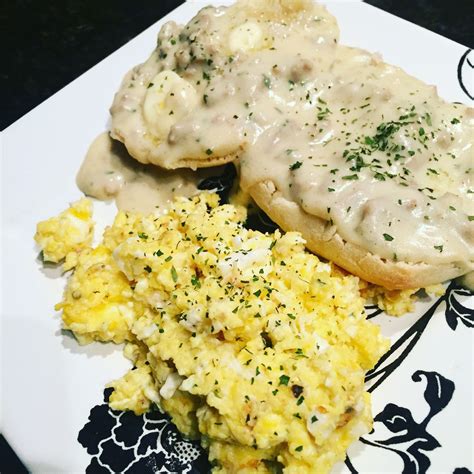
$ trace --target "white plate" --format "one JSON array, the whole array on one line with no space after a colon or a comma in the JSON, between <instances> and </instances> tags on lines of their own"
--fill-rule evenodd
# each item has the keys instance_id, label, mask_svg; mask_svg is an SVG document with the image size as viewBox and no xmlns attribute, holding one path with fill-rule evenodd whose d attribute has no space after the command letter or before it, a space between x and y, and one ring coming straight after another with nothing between
<instances>
[{"instance_id":1,"label":"white plate","mask_svg":"<svg viewBox=\"0 0 474 474\"><path fill-rule=\"evenodd\" d=\"M91 464L90 472L122 470L131 465L137 472L188 472L182 455L188 444L176 441L176 434L166 422L154 420L143 428L143 419L124 419L111 414L103 403L103 386L109 380L122 374L128 366L119 347L98 344L82 347L61 332L59 315L54 312L53 305L60 299L64 282L55 272L41 267L32 239L36 222L57 213L80 195L73 179L91 140L107 126L109 105L123 75L129 67L144 60L152 49L159 29L166 20L185 22L203 6L203 2L188 2L151 27L4 131L2 138L2 291L2 340L1 429L19 456L32 472L83 472ZM458 468L473 469L472 449L473 351L473 298L451 285L446 298L419 303L415 314L397 320L380 314L376 319L399 347L380 367L387 378L373 391L373 409L376 416L375 431L350 449L350 464L337 466L335 472L412 473L435 472L452 473ZM336 1L327 4L340 23L343 43L381 52L386 61L399 65L426 82L436 84L440 94L448 100L469 103L473 95L472 56L465 47L360 2ZM96 206L104 223L113 210L111 206ZM89 424L79 437L88 450L77 441L78 434L86 424L91 410L96 405ZM196 457L196 451L188 450L188 460ZM143 429L150 435L143 438Z\"/></svg>"}]
</instances>

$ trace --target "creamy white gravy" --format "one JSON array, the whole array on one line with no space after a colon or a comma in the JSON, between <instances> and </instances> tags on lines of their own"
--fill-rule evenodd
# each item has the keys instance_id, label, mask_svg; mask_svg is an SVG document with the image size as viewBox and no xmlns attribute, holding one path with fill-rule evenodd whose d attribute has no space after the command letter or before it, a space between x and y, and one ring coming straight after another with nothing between
<instances>
[{"instance_id":1,"label":"creamy white gravy","mask_svg":"<svg viewBox=\"0 0 474 474\"><path fill-rule=\"evenodd\" d=\"M245 147L240 157L242 187L248 190L254 183L271 180L288 200L298 203L303 210L328 222L327 239L337 232L345 239L389 260L434 263L455 263L466 272L474 265L474 203L473 199L474 111L466 106L446 103L437 94L436 89L383 62L376 55L337 44L337 23L322 7L314 6L287 21L277 21L260 16L251 20L234 8L205 8L185 27L167 24L160 33L157 49L149 60L126 77L112 107L113 135L124 141L133 155L144 161L156 161L174 167L181 157L220 156ZM146 91L155 73L167 69L175 71L195 87L202 100L192 112L172 126L166 141L152 141L141 111ZM255 20L264 33L266 45L258 51L229 53L228 34L237 24Z\"/></svg>"},{"instance_id":2,"label":"creamy white gravy","mask_svg":"<svg viewBox=\"0 0 474 474\"><path fill-rule=\"evenodd\" d=\"M217 168L206 170L193 171L189 170L167 171L152 165L142 165L129 156L125 148L121 143L111 139L108 133L103 133L97 137L91 145L81 166L76 179L78 187L87 195L102 200L115 199L118 208L122 210L150 213L159 209L166 209L176 196L190 197L198 192L198 183L208 176L220 174L221 170Z\"/></svg>"},{"instance_id":3,"label":"creamy white gravy","mask_svg":"<svg viewBox=\"0 0 474 474\"><path fill-rule=\"evenodd\" d=\"M224 75L237 71L239 65L255 53L238 49L232 43L232 36L236 29L247 24L258 25L262 32L261 43L268 48L272 48L290 33L306 38L315 48L323 44L337 42L339 32L336 20L325 8L308 0L286 1L288 13L291 17L291 22L278 20L278 13L268 9L266 0L242 1L231 7L205 7L185 26L170 22L165 24L158 34L157 47L148 60L132 69L125 77L111 107L112 124L111 133L112 137L124 142L130 154L143 163L153 163L170 168L180 167L179 160L183 158L202 158L203 167L210 153L216 156L222 156L234 151L245 141L239 132L239 128L234 119L226 114L219 116L210 116L205 113L194 119L180 121L173 126L166 140L153 135L150 125L146 122L143 110L148 89L153 86L153 78L162 71L170 70L177 73L195 88L202 110L206 110L216 83L222 83ZM170 110L166 109L166 115L180 116L187 107L186 101L173 100L174 107ZM292 14L299 4L308 4L308 9ZM252 81L248 81L248 87L253 87Z\"/></svg>"},{"instance_id":4,"label":"creamy white gravy","mask_svg":"<svg viewBox=\"0 0 474 474\"><path fill-rule=\"evenodd\" d=\"M270 78L270 88L260 84L257 93L245 96L256 118L245 116L241 129L250 140L241 160L242 185L245 189L260 181L271 180L288 200L298 203L306 213L328 220L332 228L328 233L328 239L336 231L345 239L387 259L415 262L458 262L466 265L474 260L473 194L474 110L461 105L448 104L439 98L434 87L428 86L363 51L342 46L316 51L300 40L299 53L291 55L291 45L282 45L279 54L262 54L250 62L239 77L265 75ZM246 113L232 100L221 100L216 106L219 115L233 101L237 115Z\"/></svg>"}]
</instances>

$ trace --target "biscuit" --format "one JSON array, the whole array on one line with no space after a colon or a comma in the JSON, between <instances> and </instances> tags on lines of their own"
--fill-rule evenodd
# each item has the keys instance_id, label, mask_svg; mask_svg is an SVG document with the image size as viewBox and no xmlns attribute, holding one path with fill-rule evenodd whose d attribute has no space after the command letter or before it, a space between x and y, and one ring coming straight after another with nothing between
<instances>
[{"instance_id":1,"label":"biscuit","mask_svg":"<svg viewBox=\"0 0 474 474\"><path fill-rule=\"evenodd\" d=\"M285 198L272 181L263 181L255 184L248 189L249 193L262 210L285 231L297 231L301 233L309 250L335 263L346 270L368 281L391 290L402 289L420 288L448 280L466 273L468 269L463 263L455 262L444 264L413 263L400 261L396 262L383 259L359 246L343 240L337 233L328 233L328 221L307 213L296 203Z\"/></svg>"}]
</instances>

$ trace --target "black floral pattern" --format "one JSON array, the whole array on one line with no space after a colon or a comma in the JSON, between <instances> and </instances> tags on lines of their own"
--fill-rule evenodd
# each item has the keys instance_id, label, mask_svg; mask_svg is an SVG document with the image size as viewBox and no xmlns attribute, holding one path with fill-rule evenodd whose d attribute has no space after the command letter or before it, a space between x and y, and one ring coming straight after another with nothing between
<instances>
[{"instance_id":1,"label":"black floral pattern","mask_svg":"<svg viewBox=\"0 0 474 474\"><path fill-rule=\"evenodd\" d=\"M472 79L472 75L474 71L474 59L472 49L467 49L460 59L457 72L459 84L464 93L472 100L474 100L474 87Z\"/></svg>"},{"instance_id":2,"label":"black floral pattern","mask_svg":"<svg viewBox=\"0 0 474 474\"><path fill-rule=\"evenodd\" d=\"M451 400L455 387L454 382L435 372L428 372L419 370L412 374L412 380L416 382L426 379L427 383L424 393L424 397L429 406L429 412L420 423L416 422L413 417L410 409L390 403L374 418L375 426L370 436L360 439L364 444L374 447L385 449L398 454L404 463L403 474L424 474L432 464L427 453L442 446L427 430L427 426L433 417L442 411ZM366 381L370 392L374 391L401 364L412 350L426 329L430 321L441 305L445 304L445 316L447 324L451 330L456 331L460 322L467 328L474 327L474 311L465 305L466 297L471 296L472 292L460 286L458 282L454 281L448 287L445 294L437 300L429 310L424 314L396 341L392 345L390 351L383 356L373 370L367 372ZM377 422L395 435L385 439L377 439ZM348 457L346 465L352 474L358 474L357 470ZM455 469L456 474L471 472L465 467ZM373 312L372 317L379 315L373 307L369 307Z\"/></svg>"},{"instance_id":3,"label":"black floral pattern","mask_svg":"<svg viewBox=\"0 0 474 474\"><path fill-rule=\"evenodd\" d=\"M468 296L473 295L471 291L461 287L457 282L451 282L447 289L445 294L442 296L397 340L393 343L389 351L381 358L373 369L367 373L366 378L369 392L375 390L403 361L413 349L420 338L426 329L431 319L438 309L443 303L446 305L445 316L448 326L453 330L457 329L459 320L468 328L474 327L474 311L466 306L461 300ZM377 310L372 306L365 308L370 310L368 311L369 319L379 315L383 312Z\"/></svg>"},{"instance_id":4,"label":"black floral pattern","mask_svg":"<svg viewBox=\"0 0 474 474\"><path fill-rule=\"evenodd\" d=\"M251 230L257 230L264 233L272 233L279 228L277 224L272 221L264 212L260 210L255 210L257 211L249 213L247 220L245 224L245 227Z\"/></svg>"},{"instance_id":5,"label":"black floral pattern","mask_svg":"<svg viewBox=\"0 0 474 474\"><path fill-rule=\"evenodd\" d=\"M219 195L221 204L229 203L229 196L233 188L237 174L236 170L233 164L227 164L221 175L209 177L199 183L198 188L202 190L213 190ZM258 230L262 232L274 232L278 227L264 212L258 209L255 209L250 211L245 223L245 227L252 230Z\"/></svg>"},{"instance_id":6,"label":"black floral pattern","mask_svg":"<svg viewBox=\"0 0 474 474\"><path fill-rule=\"evenodd\" d=\"M446 310L445 315L447 323L453 331L457 329L459 321L468 328L474 328L474 311L466 306L460 301L460 297L471 296L473 293L467 289L452 285L447 293L446 300Z\"/></svg>"},{"instance_id":7,"label":"black floral pattern","mask_svg":"<svg viewBox=\"0 0 474 474\"><path fill-rule=\"evenodd\" d=\"M419 382L423 379L427 380L424 395L425 400L429 406L429 410L422 422L416 422L410 409L391 403L387 404L383 410L374 417L375 424L382 423L394 436L381 440L372 439L376 435L377 429L376 425L371 438L362 438L361 441L365 444L389 450L396 453L402 458L404 466L403 474L425 474L432 463L426 453L442 446L437 439L428 432L428 425L434 416L443 410L451 400L454 392L455 386L453 382L436 372L429 372L418 370L412 376L412 381Z\"/></svg>"},{"instance_id":8,"label":"black floral pattern","mask_svg":"<svg viewBox=\"0 0 474 474\"><path fill-rule=\"evenodd\" d=\"M107 403L112 389L105 389L104 394L104 404L94 407L91 411L88 422L79 433L78 440L92 457L91 461L86 471L87 474L116 473L138 474L167 473L184 473L195 474L209 472L210 468L206 455L198 443L184 439L166 415L157 410L152 411L141 416L137 416L130 412L121 412L110 409Z\"/></svg>"},{"instance_id":9,"label":"black floral pattern","mask_svg":"<svg viewBox=\"0 0 474 474\"><path fill-rule=\"evenodd\" d=\"M222 174L216 176L212 176L205 179L200 182L197 189L204 190L215 191L219 196L222 203L227 203L229 198L230 193L233 187L234 183L237 173L234 165L231 163L225 166Z\"/></svg>"},{"instance_id":10,"label":"black floral pattern","mask_svg":"<svg viewBox=\"0 0 474 474\"><path fill-rule=\"evenodd\" d=\"M376 317L382 314L384 312L376 305L366 305L365 308L367 316L367 319L371 319Z\"/></svg>"}]
</instances>

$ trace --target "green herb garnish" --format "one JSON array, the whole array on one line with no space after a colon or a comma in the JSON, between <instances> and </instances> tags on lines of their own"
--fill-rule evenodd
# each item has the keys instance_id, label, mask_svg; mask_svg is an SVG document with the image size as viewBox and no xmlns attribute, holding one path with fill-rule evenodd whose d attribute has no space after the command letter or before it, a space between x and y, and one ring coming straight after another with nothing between
<instances>
[{"instance_id":1,"label":"green herb garnish","mask_svg":"<svg viewBox=\"0 0 474 474\"><path fill-rule=\"evenodd\" d=\"M302 162L298 161L296 161L296 162L289 166L289 169L293 171L294 170L298 169L302 166Z\"/></svg>"},{"instance_id":2,"label":"green herb garnish","mask_svg":"<svg viewBox=\"0 0 474 474\"><path fill-rule=\"evenodd\" d=\"M174 282L176 283L178 279L178 275L176 270L174 266L172 266L171 269L171 275Z\"/></svg>"}]
</instances>

